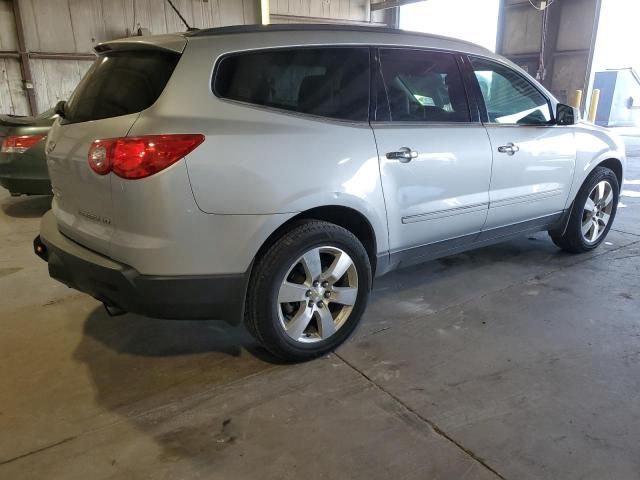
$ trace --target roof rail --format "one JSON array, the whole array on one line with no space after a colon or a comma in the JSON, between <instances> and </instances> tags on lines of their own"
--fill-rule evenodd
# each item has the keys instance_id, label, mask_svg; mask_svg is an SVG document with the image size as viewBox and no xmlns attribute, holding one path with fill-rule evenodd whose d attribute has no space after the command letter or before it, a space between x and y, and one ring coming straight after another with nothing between
<instances>
[{"instance_id":1,"label":"roof rail","mask_svg":"<svg viewBox=\"0 0 640 480\"><path fill-rule=\"evenodd\" d=\"M272 24L268 25L243 25L209 28L184 34L189 37L203 37L250 33L279 32L292 32L301 31L320 32L324 31L335 32L383 33L387 34L416 36L431 39L440 39L459 42L460 43L482 48L475 43L451 37L404 30L380 26L373 24L371 26L363 25L315 24Z\"/></svg>"}]
</instances>

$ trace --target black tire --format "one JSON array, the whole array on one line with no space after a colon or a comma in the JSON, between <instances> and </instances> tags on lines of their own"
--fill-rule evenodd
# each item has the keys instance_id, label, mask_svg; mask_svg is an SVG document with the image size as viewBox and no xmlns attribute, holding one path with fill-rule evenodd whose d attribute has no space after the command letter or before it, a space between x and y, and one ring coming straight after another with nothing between
<instances>
[{"instance_id":1,"label":"black tire","mask_svg":"<svg viewBox=\"0 0 640 480\"><path fill-rule=\"evenodd\" d=\"M554 243L563 250L570 253L584 253L592 250L598 247L605 239L612 225L616 215L620 188L617 176L611 169L600 166L595 168L587 178L580 189L574 201L568 223L564 231L549 231L549 235ZM607 181L611 186L611 190L613 194L613 204L609 220L602 234L594 242L590 242L585 239L582 233L582 226L585 204L590 193L601 181Z\"/></svg>"},{"instance_id":2,"label":"black tire","mask_svg":"<svg viewBox=\"0 0 640 480\"><path fill-rule=\"evenodd\" d=\"M351 232L335 224L317 220L302 220L294 223L281 234L256 261L248 287L245 314L245 323L249 331L259 343L276 356L284 360L294 362L309 360L331 351L346 340L354 330L366 308L371 286L372 277L370 261L367 252L361 243ZM280 318L280 305L277 301L281 284L292 264L305 253L316 247L337 247L350 256L357 272L358 290L355 302L348 317L332 336L312 343L305 343L292 339L285 331Z\"/></svg>"}]
</instances>

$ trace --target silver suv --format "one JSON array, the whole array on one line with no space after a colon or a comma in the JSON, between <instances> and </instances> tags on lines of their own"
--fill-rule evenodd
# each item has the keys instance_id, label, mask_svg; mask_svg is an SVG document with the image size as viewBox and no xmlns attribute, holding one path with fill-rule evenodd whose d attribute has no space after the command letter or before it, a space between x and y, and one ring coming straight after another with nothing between
<instances>
[{"instance_id":1,"label":"silver suv","mask_svg":"<svg viewBox=\"0 0 640 480\"><path fill-rule=\"evenodd\" d=\"M348 337L364 313L373 278L402 267L546 229L559 248L576 253L595 249L605 238L615 217L625 158L623 146L603 129L577 121L573 108L563 105L519 67L479 46L452 39L376 28L284 25L265 27L231 27L171 35L129 38L97 45L98 58L67 103L58 104L59 119L52 128L46 148L54 194L53 209L44 217L34 249L48 262L50 276L103 302L111 313L133 312L158 318L244 320L249 330L270 352L290 360L303 360L330 351Z\"/></svg>"}]
</instances>

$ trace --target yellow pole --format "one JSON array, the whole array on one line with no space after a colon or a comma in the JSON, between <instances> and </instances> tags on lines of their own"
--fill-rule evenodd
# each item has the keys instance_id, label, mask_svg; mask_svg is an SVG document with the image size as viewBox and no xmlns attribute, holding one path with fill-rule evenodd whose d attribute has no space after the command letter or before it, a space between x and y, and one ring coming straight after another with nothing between
<instances>
[{"instance_id":1,"label":"yellow pole","mask_svg":"<svg viewBox=\"0 0 640 480\"><path fill-rule=\"evenodd\" d=\"M269 25L270 23L270 0L261 0L261 21L263 25Z\"/></svg>"},{"instance_id":2,"label":"yellow pole","mask_svg":"<svg viewBox=\"0 0 640 480\"><path fill-rule=\"evenodd\" d=\"M570 105L577 109L581 108L582 99L583 95L583 90L579 89L577 89L574 93Z\"/></svg>"},{"instance_id":3,"label":"yellow pole","mask_svg":"<svg viewBox=\"0 0 640 480\"><path fill-rule=\"evenodd\" d=\"M592 93L591 100L589 108L588 119L591 123L595 123L598 106L600 95L600 89L594 89Z\"/></svg>"}]
</instances>

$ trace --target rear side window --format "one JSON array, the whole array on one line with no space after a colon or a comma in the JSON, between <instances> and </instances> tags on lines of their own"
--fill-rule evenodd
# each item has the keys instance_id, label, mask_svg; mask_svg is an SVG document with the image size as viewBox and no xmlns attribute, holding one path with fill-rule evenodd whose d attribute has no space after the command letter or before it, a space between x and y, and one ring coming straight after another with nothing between
<instances>
[{"instance_id":1,"label":"rear side window","mask_svg":"<svg viewBox=\"0 0 640 480\"><path fill-rule=\"evenodd\" d=\"M381 68L388 99L391 118L392 121L427 122L470 122L469 108L461 74L458 68L455 58L452 54L408 49L381 49L380 54Z\"/></svg>"},{"instance_id":2,"label":"rear side window","mask_svg":"<svg viewBox=\"0 0 640 480\"><path fill-rule=\"evenodd\" d=\"M301 113L352 121L368 121L370 75L369 70L369 48L298 48L289 49L251 52L231 55L224 58L219 62L213 81L213 91L219 97Z\"/></svg>"},{"instance_id":3,"label":"rear side window","mask_svg":"<svg viewBox=\"0 0 640 480\"><path fill-rule=\"evenodd\" d=\"M89 70L74 92L65 108L65 123L82 122L120 116L139 112L149 107L159 98L174 70L180 56L174 53L155 51L131 52L114 52L98 58Z\"/></svg>"}]
</instances>

